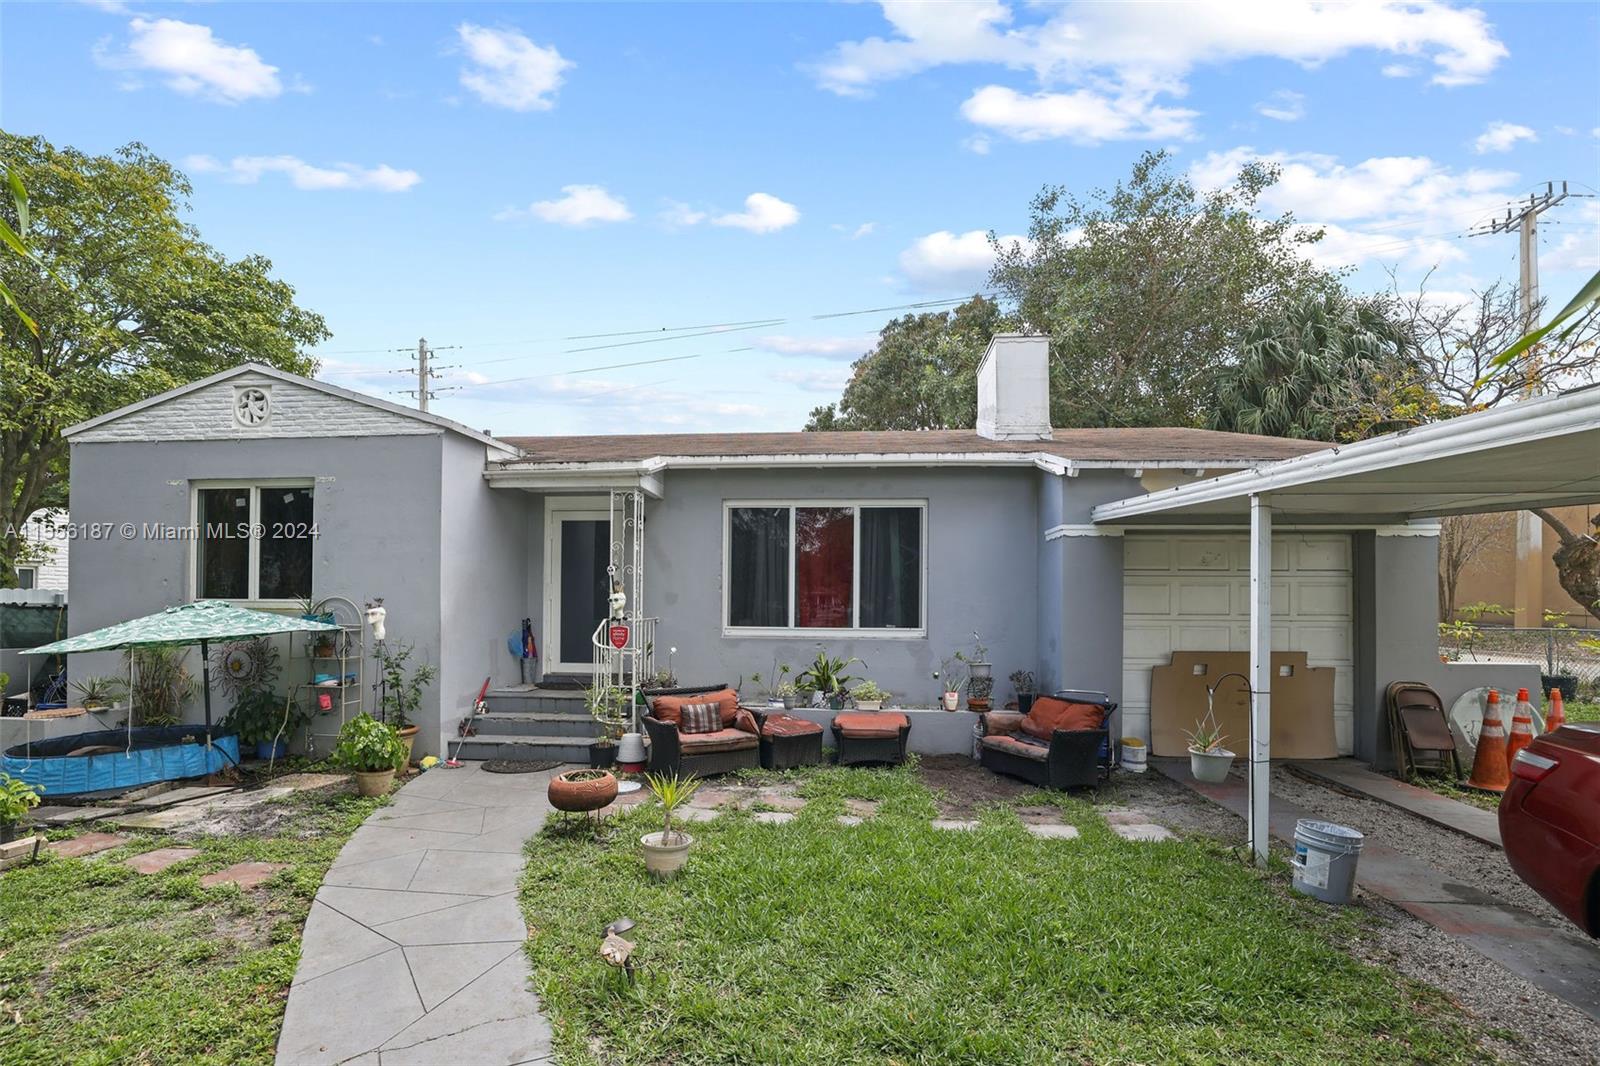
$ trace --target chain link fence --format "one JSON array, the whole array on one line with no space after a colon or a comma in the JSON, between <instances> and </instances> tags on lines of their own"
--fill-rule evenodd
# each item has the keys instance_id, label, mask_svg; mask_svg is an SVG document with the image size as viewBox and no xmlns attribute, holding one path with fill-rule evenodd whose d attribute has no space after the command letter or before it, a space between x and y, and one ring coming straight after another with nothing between
<instances>
[{"instance_id":1,"label":"chain link fence","mask_svg":"<svg viewBox=\"0 0 1600 1066\"><path fill-rule=\"evenodd\" d=\"M1457 622L1440 626L1440 656L1448 662L1512 663L1537 666L1547 679L1546 687L1554 687L1562 679L1573 679L1572 685L1566 686L1577 698L1589 701L1600 700L1600 631L1559 628L1522 628Z\"/></svg>"}]
</instances>

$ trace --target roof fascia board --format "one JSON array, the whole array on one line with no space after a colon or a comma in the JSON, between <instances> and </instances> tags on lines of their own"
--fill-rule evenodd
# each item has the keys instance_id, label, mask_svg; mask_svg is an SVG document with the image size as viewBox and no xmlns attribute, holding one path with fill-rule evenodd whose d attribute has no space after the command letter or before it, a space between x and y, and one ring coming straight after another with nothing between
<instances>
[{"instance_id":1,"label":"roof fascia board","mask_svg":"<svg viewBox=\"0 0 1600 1066\"><path fill-rule=\"evenodd\" d=\"M707 469L724 467L851 466L858 467L963 465L1005 467L1034 467L1063 477L1079 470L1127 470L1217 468L1235 469L1253 460L1234 459L1178 460L1075 460L1049 452L858 453L683 456L661 455L635 461L567 461L545 462L512 461L490 475L497 478L514 470L524 471L641 469L653 472L671 469Z\"/></svg>"},{"instance_id":2,"label":"roof fascia board","mask_svg":"<svg viewBox=\"0 0 1600 1066\"><path fill-rule=\"evenodd\" d=\"M1044 540L1049 541L1070 537L1120 537L1129 534L1204 533L1244 533L1248 531L1248 516L1240 516L1235 520L1210 524L1190 523L1175 523L1156 526L1145 525L1089 524L1076 523L1053 526L1045 531ZM1278 533L1322 532L1354 532L1371 531L1382 537L1437 537L1441 528L1435 520L1402 524L1383 524L1352 522L1274 523Z\"/></svg>"},{"instance_id":3,"label":"roof fascia board","mask_svg":"<svg viewBox=\"0 0 1600 1066\"><path fill-rule=\"evenodd\" d=\"M1192 505L1224 501L1352 475L1382 471L1413 463L1473 453L1501 446L1529 443L1555 436L1600 428L1600 390L1585 391L1521 403L1272 463L1199 482L1100 505L1091 512L1094 522L1113 522L1127 518L1160 513Z\"/></svg>"}]
</instances>

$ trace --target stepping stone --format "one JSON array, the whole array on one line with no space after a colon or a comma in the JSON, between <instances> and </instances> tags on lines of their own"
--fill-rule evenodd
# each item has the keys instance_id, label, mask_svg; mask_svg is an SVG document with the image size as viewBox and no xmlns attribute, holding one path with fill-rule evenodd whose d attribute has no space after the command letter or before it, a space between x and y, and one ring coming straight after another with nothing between
<instances>
[{"instance_id":1,"label":"stepping stone","mask_svg":"<svg viewBox=\"0 0 1600 1066\"><path fill-rule=\"evenodd\" d=\"M212 887L226 883L237 884L243 891L256 888L280 870L287 868L289 864L245 861L234 864L224 869L201 877L200 884L204 887Z\"/></svg>"},{"instance_id":2,"label":"stepping stone","mask_svg":"<svg viewBox=\"0 0 1600 1066\"><path fill-rule=\"evenodd\" d=\"M53 805L36 807L32 813L33 821L40 824L55 825L69 825L92 820L122 812L122 808L117 807L67 806Z\"/></svg>"},{"instance_id":3,"label":"stepping stone","mask_svg":"<svg viewBox=\"0 0 1600 1066\"><path fill-rule=\"evenodd\" d=\"M53 854L64 857L80 857L111 849L127 843L130 838L125 835L100 832L90 832L68 840L58 841L48 845L48 850Z\"/></svg>"},{"instance_id":4,"label":"stepping stone","mask_svg":"<svg viewBox=\"0 0 1600 1066\"><path fill-rule=\"evenodd\" d=\"M795 814L788 811L764 811L753 814L754 821L763 824L785 824L791 822L795 819Z\"/></svg>"},{"instance_id":5,"label":"stepping stone","mask_svg":"<svg viewBox=\"0 0 1600 1066\"><path fill-rule=\"evenodd\" d=\"M1036 838L1069 840L1078 838L1080 834L1078 829L1074 826L1062 824L1034 823L1025 825L1026 830Z\"/></svg>"},{"instance_id":6,"label":"stepping stone","mask_svg":"<svg viewBox=\"0 0 1600 1066\"><path fill-rule=\"evenodd\" d=\"M182 847L165 847L130 857L124 861L124 865L142 874L154 874L180 862L196 857L201 853L198 849Z\"/></svg>"},{"instance_id":7,"label":"stepping stone","mask_svg":"<svg viewBox=\"0 0 1600 1066\"><path fill-rule=\"evenodd\" d=\"M1164 827L1153 823L1121 823L1111 825L1112 830L1119 836L1129 841L1164 841L1176 839L1174 834Z\"/></svg>"},{"instance_id":8,"label":"stepping stone","mask_svg":"<svg viewBox=\"0 0 1600 1066\"><path fill-rule=\"evenodd\" d=\"M300 791L324 788L343 782L352 780L350 776L345 774L305 773L295 773L274 779L274 786Z\"/></svg>"},{"instance_id":9,"label":"stepping stone","mask_svg":"<svg viewBox=\"0 0 1600 1066\"><path fill-rule=\"evenodd\" d=\"M946 831L969 831L977 829L979 824L977 820L935 819L930 823L933 828Z\"/></svg>"},{"instance_id":10,"label":"stepping stone","mask_svg":"<svg viewBox=\"0 0 1600 1066\"><path fill-rule=\"evenodd\" d=\"M163 807L207 798L237 790L232 787L219 787L191 786L171 790L142 798L134 801L129 805L136 808Z\"/></svg>"},{"instance_id":11,"label":"stepping stone","mask_svg":"<svg viewBox=\"0 0 1600 1066\"><path fill-rule=\"evenodd\" d=\"M232 795L210 801L206 806L208 810L236 810L253 808L293 793L294 789L286 787L275 786L247 792L237 792Z\"/></svg>"},{"instance_id":12,"label":"stepping stone","mask_svg":"<svg viewBox=\"0 0 1600 1066\"><path fill-rule=\"evenodd\" d=\"M741 805L749 798L749 793L743 790L723 788L700 788L690 800L689 806L697 808L716 808L726 804ZM649 797L649 789L643 789L633 795Z\"/></svg>"},{"instance_id":13,"label":"stepping stone","mask_svg":"<svg viewBox=\"0 0 1600 1066\"><path fill-rule=\"evenodd\" d=\"M619 793L615 804L622 806L635 806L649 801L652 797L648 789L640 789L630 793Z\"/></svg>"},{"instance_id":14,"label":"stepping stone","mask_svg":"<svg viewBox=\"0 0 1600 1066\"><path fill-rule=\"evenodd\" d=\"M836 821L839 825L847 827L854 827L863 824L864 819L856 815L841 815L836 818Z\"/></svg>"},{"instance_id":15,"label":"stepping stone","mask_svg":"<svg viewBox=\"0 0 1600 1066\"><path fill-rule=\"evenodd\" d=\"M1109 807L1100 809L1099 813L1108 825L1127 825L1131 824L1144 825L1152 824L1150 815L1143 811L1121 807Z\"/></svg>"},{"instance_id":16,"label":"stepping stone","mask_svg":"<svg viewBox=\"0 0 1600 1066\"><path fill-rule=\"evenodd\" d=\"M845 803L850 814L860 819L873 817L877 812L880 806L878 801L867 800L852 798L846 798Z\"/></svg>"},{"instance_id":17,"label":"stepping stone","mask_svg":"<svg viewBox=\"0 0 1600 1066\"><path fill-rule=\"evenodd\" d=\"M780 790L763 790L758 793L756 798L757 802L770 807L775 807L781 811L796 812L804 808L807 801L791 792Z\"/></svg>"},{"instance_id":18,"label":"stepping stone","mask_svg":"<svg viewBox=\"0 0 1600 1066\"><path fill-rule=\"evenodd\" d=\"M708 822L720 817L721 809L710 809L694 807L688 807L675 812L673 818L674 822Z\"/></svg>"},{"instance_id":19,"label":"stepping stone","mask_svg":"<svg viewBox=\"0 0 1600 1066\"><path fill-rule=\"evenodd\" d=\"M204 818L210 808L203 804L177 806L168 810L150 811L127 815L114 820L115 825L125 828L148 830L168 830L183 827L199 821Z\"/></svg>"}]
</instances>

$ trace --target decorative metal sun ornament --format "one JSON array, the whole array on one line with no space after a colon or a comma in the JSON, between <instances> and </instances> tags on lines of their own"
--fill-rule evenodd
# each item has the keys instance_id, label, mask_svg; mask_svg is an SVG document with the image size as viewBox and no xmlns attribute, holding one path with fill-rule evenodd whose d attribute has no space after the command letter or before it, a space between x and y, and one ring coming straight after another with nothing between
<instances>
[{"instance_id":1,"label":"decorative metal sun ornament","mask_svg":"<svg viewBox=\"0 0 1600 1066\"><path fill-rule=\"evenodd\" d=\"M279 652L268 638L254 638L223 645L213 656L213 668L218 676L220 686L227 695L234 696L249 691L268 689L277 681Z\"/></svg>"}]
</instances>

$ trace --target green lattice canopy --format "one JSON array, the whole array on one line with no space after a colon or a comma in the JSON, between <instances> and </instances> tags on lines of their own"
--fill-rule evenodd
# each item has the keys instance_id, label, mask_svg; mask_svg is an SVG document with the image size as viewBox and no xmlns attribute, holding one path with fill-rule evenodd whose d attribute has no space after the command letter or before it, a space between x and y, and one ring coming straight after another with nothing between
<instances>
[{"instance_id":1,"label":"green lattice canopy","mask_svg":"<svg viewBox=\"0 0 1600 1066\"><path fill-rule=\"evenodd\" d=\"M123 622L24 651L24 655L54 655L155 646L186 646L203 642L219 642L285 633L335 631L340 626L297 617L238 607L224 601L206 600L169 607L158 613Z\"/></svg>"}]
</instances>

